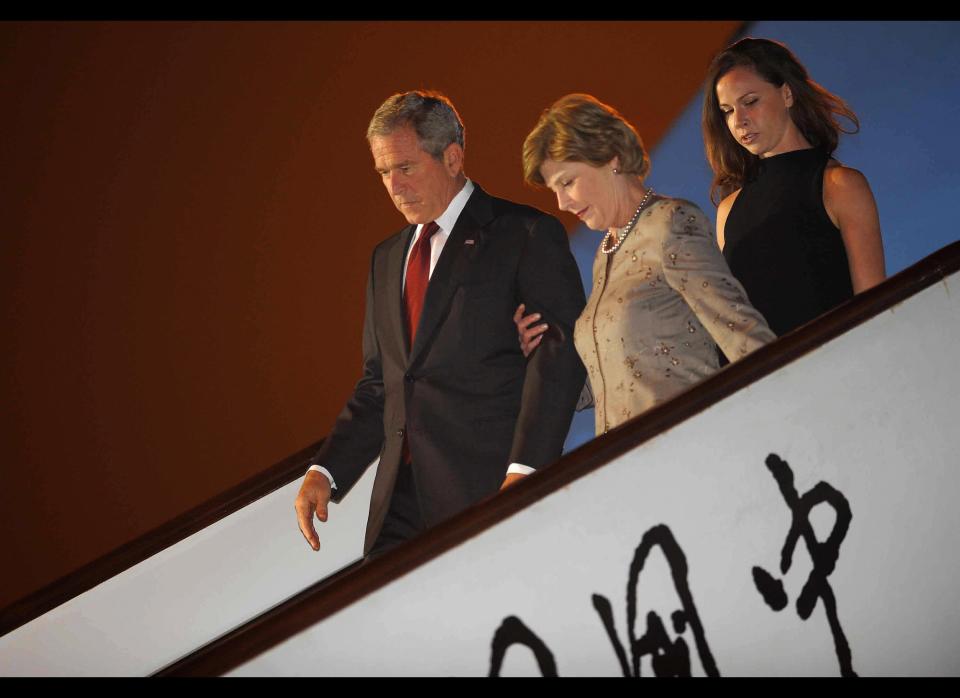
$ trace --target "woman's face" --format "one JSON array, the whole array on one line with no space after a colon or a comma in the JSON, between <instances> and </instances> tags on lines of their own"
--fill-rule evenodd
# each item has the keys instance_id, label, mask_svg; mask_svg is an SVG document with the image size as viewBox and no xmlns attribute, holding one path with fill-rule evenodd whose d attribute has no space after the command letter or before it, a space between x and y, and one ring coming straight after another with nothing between
<instances>
[{"instance_id":1,"label":"woman's face","mask_svg":"<svg viewBox=\"0 0 960 698\"><path fill-rule=\"evenodd\" d=\"M616 225L616 203L614 194L613 169L618 163L617 157L609 163L598 167L585 162L547 160L540 166L540 173L547 187L556 194L559 210L572 212L592 230L603 231Z\"/></svg>"},{"instance_id":2,"label":"woman's face","mask_svg":"<svg viewBox=\"0 0 960 698\"><path fill-rule=\"evenodd\" d=\"M793 103L793 97L788 84L777 87L763 79L750 66L736 66L720 78L716 84L716 95L728 127L734 139L749 152L762 158L802 148L809 147L790 117L789 108Z\"/></svg>"}]
</instances>

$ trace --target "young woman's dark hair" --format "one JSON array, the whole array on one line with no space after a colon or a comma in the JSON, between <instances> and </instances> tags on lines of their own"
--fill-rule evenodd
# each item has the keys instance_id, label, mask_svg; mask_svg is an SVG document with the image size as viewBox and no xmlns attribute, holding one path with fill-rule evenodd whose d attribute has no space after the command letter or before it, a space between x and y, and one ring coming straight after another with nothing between
<instances>
[{"instance_id":1,"label":"young woman's dark hair","mask_svg":"<svg viewBox=\"0 0 960 698\"><path fill-rule=\"evenodd\" d=\"M830 154L836 149L840 133L856 133L859 129L859 121L855 113L842 99L811 80L805 68L787 47L773 40L744 37L717 55L711 63L706 80L702 116L702 129L707 159L714 173L711 189L711 199L715 205L732 192L740 188L747 179L753 176L759 160L733 138L719 104L716 92L717 82L732 69L739 66L751 67L763 80L777 87L787 84L792 92L794 102L790 110L792 121L811 145ZM847 131L840 124L841 117L852 123L853 128Z\"/></svg>"}]
</instances>

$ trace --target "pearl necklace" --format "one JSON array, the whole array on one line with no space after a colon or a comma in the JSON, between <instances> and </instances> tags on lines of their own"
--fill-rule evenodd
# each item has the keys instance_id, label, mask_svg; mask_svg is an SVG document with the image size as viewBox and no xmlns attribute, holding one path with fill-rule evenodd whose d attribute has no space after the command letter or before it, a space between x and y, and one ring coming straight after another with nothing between
<instances>
[{"instance_id":1,"label":"pearl necklace","mask_svg":"<svg viewBox=\"0 0 960 698\"><path fill-rule=\"evenodd\" d=\"M653 188L648 188L646 193L628 224L619 230L618 241L613 247L608 249L607 245L611 237L611 231L608 230L601 243L601 252L605 254L611 254L617 251L622 245L626 237L633 228L637 221L641 212L647 203L653 192Z\"/></svg>"}]
</instances>

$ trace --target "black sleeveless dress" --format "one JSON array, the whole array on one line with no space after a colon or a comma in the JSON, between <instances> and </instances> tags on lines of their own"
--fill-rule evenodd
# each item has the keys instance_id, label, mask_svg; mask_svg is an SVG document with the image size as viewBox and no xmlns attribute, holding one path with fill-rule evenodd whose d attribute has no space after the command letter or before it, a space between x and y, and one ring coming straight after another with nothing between
<instances>
[{"instance_id":1,"label":"black sleeveless dress","mask_svg":"<svg viewBox=\"0 0 960 698\"><path fill-rule=\"evenodd\" d=\"M734 203L725 224L723 253L734 276L742 283L753 306L761 312L776 335L781 336L827 311L853 296L847 256L840 231L831 221L823 205L823 175L829 156L821 149L806 149L773 156L760 161L760 170L754 179L745 183Z\"/></svg>"}]
</instances>

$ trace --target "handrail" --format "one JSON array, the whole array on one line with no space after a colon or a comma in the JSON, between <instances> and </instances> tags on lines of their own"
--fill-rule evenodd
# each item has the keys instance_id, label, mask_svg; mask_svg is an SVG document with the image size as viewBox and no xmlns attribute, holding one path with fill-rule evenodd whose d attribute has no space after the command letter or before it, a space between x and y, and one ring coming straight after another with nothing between
<instances>
[{"instance_id":1,"label":"handrail","mask_svg":"<svg viewBox=\"0 0 960 698\"><path fill-rule=\"evenodd\" d=\"M960 240L949 245L867 291L722 370L670 400L576 449L553 465L488 498L375 559L366 560L337 577L317 583L287 601L161 670L156 676L203 676L223 674L327 617L572 482L820 346L960 270Z\"/></svg>"},{"instance_id":2,"label":"handrail","mask_svg":"<svg viewBox=\"0 0 960 698\"><path fill-rule=\"evenodd\" d=\"M165 523L5 607L0 612L0 636L4 635L156 554L224 518L302 476L309 461L322 444L321 440Z\"/></svg>"}]
</instances>

